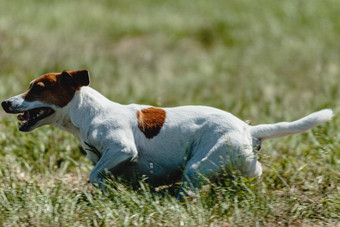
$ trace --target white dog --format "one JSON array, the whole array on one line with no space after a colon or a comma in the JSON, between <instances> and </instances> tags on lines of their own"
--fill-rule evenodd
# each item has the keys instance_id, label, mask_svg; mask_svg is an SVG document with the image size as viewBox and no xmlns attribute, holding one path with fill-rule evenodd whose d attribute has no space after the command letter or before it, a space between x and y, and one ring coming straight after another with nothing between
<instances>
[{"instance_id":1,"label":"white dog","mask_svg":"<svg viewBox=\"0 0 340 227\"><path fill-rule=\"evenodd\" d=\"M80 142L87 152L87 156L95 166L90 174L90 182L94 185L102 187L106 182L105 174L110 173L121 176L129 180L137 180L141 177L147 178L152 185L159 185L173 183L181 179L182 186L186 185L192 190L200 186L203 177L209 178L215 176L225 167L237 170L244 176L249 178L261 176L262 170L256 154L262 140L303 132L317 125L330 120L333 115L332 110L326 109L309 115L297 121L251 126L229 113L215 108L202 106L187 106L171 108L159 108L138 104L122 105L111 101L93 89L89 87L89 74L87 70L80 70L46 74L31 82L29 90L24 93L6 100L2 104L3 108L7 113L22 114L18 116L18 130L27 132L43 125L50 124L72 133Z\"/></svg>"}]
</instances>

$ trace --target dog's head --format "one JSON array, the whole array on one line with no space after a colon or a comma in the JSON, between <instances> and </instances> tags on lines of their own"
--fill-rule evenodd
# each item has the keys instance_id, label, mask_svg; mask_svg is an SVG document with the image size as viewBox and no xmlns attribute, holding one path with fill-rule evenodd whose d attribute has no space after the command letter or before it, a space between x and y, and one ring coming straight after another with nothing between
<instances>
[{"instance_id":1,"label":"dog's head","mask_svg":"<svg viewBox=\"0 0 340 227\"><path fill-rule=\"evenodd\" d=\"M31 82L28 90L24 93L10 98L2 102L2 106L5 112L15 114L19 114L18 117L19 122L18 127L19 130L25 132L31 131L36 128L47 124L51 124L54 116L56 112L66 106L72 99L76 91L80 89L83 86L89 85L89 74L88 70L79 70L77 71L64 71L61 73L48 73L36 79Z\"/></svg>"}]
</instances>

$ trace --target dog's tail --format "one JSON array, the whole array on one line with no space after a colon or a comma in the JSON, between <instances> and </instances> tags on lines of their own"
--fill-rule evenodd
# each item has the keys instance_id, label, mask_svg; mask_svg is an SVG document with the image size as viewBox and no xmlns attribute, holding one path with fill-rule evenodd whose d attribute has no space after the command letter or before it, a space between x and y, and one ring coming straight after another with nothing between
<instances>
[{"instance_id":1,"label":"dog's tail","mask_svg":"<svg viewBox=\"0 0 340 227\"><path fill-rule=\"evenodd\" d=\"M306 131L311 128L327 121L331 120L333 116L333 111L330 109L323 109L325 110L318 111L298 120L291 122L282 122L274 124L265 124L253 126L251 128L251 133L252 137L262 140L273 138L277 138Z\"/></svg>"}]
</instances>

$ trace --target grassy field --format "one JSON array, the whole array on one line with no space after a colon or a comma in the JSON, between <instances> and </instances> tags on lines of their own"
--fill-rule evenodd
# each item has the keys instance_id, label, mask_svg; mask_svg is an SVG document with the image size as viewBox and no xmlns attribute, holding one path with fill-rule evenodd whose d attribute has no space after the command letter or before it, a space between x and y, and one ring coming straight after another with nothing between
<instances>
[{"instance_id":1,"label":"grassy field","mask_svg":"<svg viewBox=\"0 0 340 227\"><path fill-rule=\"evenodd\" d=\"M18 132L16 128L16 116L6 115L0 110L0 225L5 226L229 226L307 226L340 226L340 85L340 2L336 0L284 0L193 1L187 0L146 0L142 1L122 0L72 0L46 1L42 0L20 1L0 0L0 101L24 91L32 79L47 72L88 68L91 74L91 86L113 100L122 103L140 103L161 106L173 106L191 104L209 105L226 110L254 124L294 120L311 112L324 108L332 108L336 115L332 121L303 134L265 142L259 154L264 170L262 179L249 180L236 176L215 184L208 185L202 189L197 199L179 203L171 193L151 193L146 184L136 191L119 184L108 195L104 195L88 183L88 176L91 169L90 163L79 150L79 144L70 134L51 127L44 127L27 134Z\"/></svg>"}]
</instances>

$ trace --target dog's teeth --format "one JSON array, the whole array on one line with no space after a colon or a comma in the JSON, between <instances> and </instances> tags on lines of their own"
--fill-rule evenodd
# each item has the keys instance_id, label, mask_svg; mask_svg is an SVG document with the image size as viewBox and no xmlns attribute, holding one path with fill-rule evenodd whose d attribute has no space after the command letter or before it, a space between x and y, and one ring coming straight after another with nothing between
<instances>
[{"instance_id":1,"label":"dog's teeth","mask_svg":"<svg viewBox=\"0 0 340 227\"><path fill-rule=\"evenodd\" d=\"M18 123L19 128L20 127L24 125L26 122L25 121L21 121L19 122Z\"/></svg>"}]
</instances>

